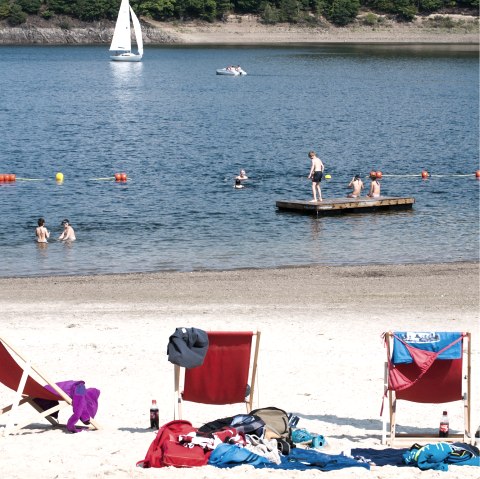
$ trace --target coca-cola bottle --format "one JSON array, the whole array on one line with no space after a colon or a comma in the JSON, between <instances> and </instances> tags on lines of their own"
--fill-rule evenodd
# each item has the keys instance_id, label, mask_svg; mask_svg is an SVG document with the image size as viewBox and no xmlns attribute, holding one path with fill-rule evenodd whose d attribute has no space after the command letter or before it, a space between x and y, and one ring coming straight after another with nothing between
<instances>
[{"instance_id":1,"label":"coca-cola bottle","mask_svg":"<svg viewBox=\"0 0 480 479\"><path fill-rule=\"evenodd\" d=\"M447 413L447 411L443 411L443 414L440 421L439 432L439 437L448 437L449 433L449 421Z\"/></svg>"},{"instance_id":2,"label":"coca-cola bottle","mask_svg":"<svg viewBox=\"0 0 480 479\"><path fill-rule=\"evenodd\" d=\"M152 404L150 410L150 428L153 429L159 429L159 410L157 405L156 400L152 400Z\"/></svg>"}]
</instances>

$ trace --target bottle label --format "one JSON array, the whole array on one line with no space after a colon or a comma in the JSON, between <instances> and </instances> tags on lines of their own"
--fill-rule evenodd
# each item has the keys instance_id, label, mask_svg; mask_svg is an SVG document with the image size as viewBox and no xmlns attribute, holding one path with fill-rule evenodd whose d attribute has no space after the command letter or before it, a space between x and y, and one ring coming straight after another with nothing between
<instances>
[{"instance_id":1,"label":"bottle label","mask_svg":"<svg viewBox=\"0 0 480 479\"><path fill-rule=\"evenodd\" d=\"M446 423L441 423L440 426L440 432L447 433L448 433L449 429L449 425Z\"/></svg>"}]
</instances>

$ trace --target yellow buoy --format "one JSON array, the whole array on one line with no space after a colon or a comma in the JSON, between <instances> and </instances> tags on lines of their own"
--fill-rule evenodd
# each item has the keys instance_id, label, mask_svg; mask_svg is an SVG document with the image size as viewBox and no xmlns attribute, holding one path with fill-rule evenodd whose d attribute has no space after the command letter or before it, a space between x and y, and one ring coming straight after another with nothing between
<instances>
[{"instance_id":1,"label":"yellow buoy","mask_svg":"<svg viewBox=\"0 0 480 479\"><path fill-rule=\"evenodd\" d=\"M325 177L327 179L331 179L331 175L330 174L326 174Z\"/></svg>"},{"instance_id":2,"label":"yellow buoy","mask_svg":"<svg viewBox=\"0 0 480 479\"><path fill-rule=\"evenodd\" d=\"M56 177L55 177L57 182L63 182L64 178L64 177L63 173L59 172L57 174L56 172Z\"/></svg>"}]
</instances>

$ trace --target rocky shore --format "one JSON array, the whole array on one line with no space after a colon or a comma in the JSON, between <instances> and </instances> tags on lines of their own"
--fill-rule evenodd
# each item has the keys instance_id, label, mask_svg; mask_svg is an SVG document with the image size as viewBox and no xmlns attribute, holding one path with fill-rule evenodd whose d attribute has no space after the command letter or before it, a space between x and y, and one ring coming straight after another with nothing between
<instances>
[{"instance_id":1,"label":"rocky shore","mask_svg":"<svg viewBox=\"0 0 480 479\"><path fill-rule=\"evenodd\" d=\"M156 22L145 18L141 18L144 43L148 45L175 44L197 45L208 44L245 45L266 44L361 43L413 43L462 44L479 45L479 24L478 17L459 15L435 15L428 17L419 17L412 23L399 23L382 16L376 25L369 25L361 16L352 24L347 27L335 27L325 22L314 26L283 24L267 25L260 23L259 18L251 15L231 15L225 21L213 23L199 22ZM18 45L109 44L113 34L114 23L105 21L92 23L80 22L67 17L61 17L48 21L30 16L25 24L15 27L10 27L4 22L0 22L0 45ZM449 20L442 23L442 18Z\"/></svg>"}]
</instances>

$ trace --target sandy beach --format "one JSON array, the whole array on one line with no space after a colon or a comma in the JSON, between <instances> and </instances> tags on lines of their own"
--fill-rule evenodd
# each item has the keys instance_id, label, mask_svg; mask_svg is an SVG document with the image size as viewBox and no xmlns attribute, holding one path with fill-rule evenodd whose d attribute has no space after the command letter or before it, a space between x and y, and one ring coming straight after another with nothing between
<instances>
[{"instance_id":1,"label":"sandy beach","mask_svg":"<svg viewBox=\"0 0 480 479\"><path fill-rule=\"evenodd\" d=\"M134 465L143 458L155 434L149 427L148 410L153 398L159 403L160 425L173 419L173 367L166 359L168 338L178 326L195 327L207 330L262 330L258 382L255 406L277 406L300 416L299 426L324 435L329 443L324 452L336 453L353 448L381 448L381 419L379 415L382 400L385 351L380 337L385 330L450 331L471 331L473 335L474 401L474 425L480 424L478 385L480 358L478 335L479 305L479 271L477 262L428 265L313 267L217 272L140 274L101 276L0 279L1 334L53 380L84 379L87 386L101 389L97 419L103 430L70 435L41 423L27 427L14 436L0 438L3 478L180 477L179 469L142 470ZM407 406L399 412L398 423L436 430L442 410L448 409L451 431L461 428L461 404ZM302 472L258 470L245 466L229 471L209 466L181 471L181 478L318 477L319 471ZM358 468L329 472L328 477L414 478L421 472L415 468L384 466L369 471ZM240 406L210 407L186 403L185 418L198 426L209 420L244 412ZM421 477L479 478L478 468L450 466L448 476L441 472L424 471ZM13 394L2 386L0 399L5 406ZM67 420L69 413L63 410L61 418Z\"/></svg>"}]
</instances>

